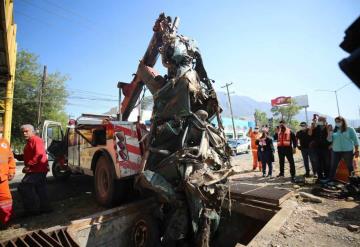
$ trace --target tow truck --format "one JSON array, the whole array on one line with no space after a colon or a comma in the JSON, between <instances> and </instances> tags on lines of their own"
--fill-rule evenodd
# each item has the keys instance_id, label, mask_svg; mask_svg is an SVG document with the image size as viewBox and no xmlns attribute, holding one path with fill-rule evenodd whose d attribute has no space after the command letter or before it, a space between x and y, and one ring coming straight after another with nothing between
<instances>
[{"instance_id":1,"label":"tow truck","mask_svg":"<svg viewBox=\"0 0 360 247\"><path fill-rule=\"evenodd\" d=\"M72 173L79 173L94 176L94 189L97 202L101 205L109 207L119 202L126 191L126 182L131 180L134 176L144 169L144 163L145 148L144 139L148 133L145 125L141 124L139 120L134 122L127 121L130 114L136 105L144 86L144 80L150 80L148 74L157 74L153 68L159 55L159 49L162 44L163 27L164 23L169 24L166 16L162 13L154 24L153 31L153 35L131 83L118 83L120 107L119 105L119 113L116 118L107 115L85 114L74 120L70 120L64 135L61 128L61 124L53 121L45 121L42 133L48 152L54 161L52 167L52 171L56 179L65 180ZM172 32L176 32L179 23L179 19L175 18L173 23L170 23ZM150 90L160 86L154 82ZM121 100L122 93L126 98Z\"/></svg>"},{"instance_id":2,"label":"tow truck","mask_svg":"<svg viewBox=\"0 0 360 247\"><path fill-rule=\"evenodd\" d=\"M118 121L110 116L104 115L86 114L82 114L79 118L70 120L64 135L60 123L49 121L45 121L43 129L43 139L48 152L53 161L52 166L52 172L54 177L59 180L65 180L73 173L89 175L94 177L94 187L95 197L98 203L103 206L109 207L120 201L126 192L127 185L131 182L131 178L142 170L141 163L141 157L144 152L144 148L140 141L147 131L145 125L135 122Z\"/></svg>"}]
</instances>

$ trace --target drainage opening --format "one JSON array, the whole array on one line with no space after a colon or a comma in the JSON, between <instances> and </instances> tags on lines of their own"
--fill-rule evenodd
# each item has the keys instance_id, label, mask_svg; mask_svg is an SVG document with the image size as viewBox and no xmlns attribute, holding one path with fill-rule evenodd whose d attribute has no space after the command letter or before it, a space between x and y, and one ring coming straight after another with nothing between
<instances>
[{"instance_id":1,"label":"drainage opening","mask_svg":"<svg viewBox=\"0 0 360 247\"><path fill-rule=\"evenodd\" d=\"M258 219L236 212L232 212L231 215L229 213L223 214L218 230L212 242L213 247L217 246L222 247L234 247L239 243L245 246L249 244L252 239L256 236L267 223L271 219L263 220Z\"/></svg>"}]
</instances>

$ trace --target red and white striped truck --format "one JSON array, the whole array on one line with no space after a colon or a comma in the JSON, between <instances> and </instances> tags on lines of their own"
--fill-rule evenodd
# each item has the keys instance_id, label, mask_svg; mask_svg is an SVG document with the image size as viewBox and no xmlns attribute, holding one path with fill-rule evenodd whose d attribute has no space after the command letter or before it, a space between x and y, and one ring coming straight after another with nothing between
<instances>
[{"instance_id":1,"label":"red and white striped truck","mask_svg":"<svg viewBox=\"0 0 360 247\"><path fill-rule=\"evenodd\" d=\"M141 139L147 134L146 126L137 122L120 121L105 115L84 114L75 120L70 120L64 135L59 122L45 121L42 134L49 156L53 158L52 171L53 175L56 179L63 180L67 179L72 173L79 173L94 176L94 189L96 198L99 203L104 206L110 206L120 199L125 191L124 187L127 181L142 170L141 159L144 149Z\"/></svg>"}]
</instances>

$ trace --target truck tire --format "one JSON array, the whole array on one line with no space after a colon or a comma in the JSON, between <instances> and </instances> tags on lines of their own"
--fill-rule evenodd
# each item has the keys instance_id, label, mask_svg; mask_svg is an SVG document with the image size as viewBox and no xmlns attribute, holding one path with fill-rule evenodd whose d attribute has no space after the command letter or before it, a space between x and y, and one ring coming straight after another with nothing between
<instances>
[{"instance_id":1,"label":"truck tire","mask_svg":"<svg viewBox=\"0 0 360 247\"><path fill-rule=\"evenodd\" d=\"M65 170L61 167L60 163L56 160L54 160L52 166L52 173L54 178L59 181L67 181L71 174L71 171L69 170Z\"/></svg>"},{"instance_id":2,"label":"truck tire","mask_svg":"<svg viewBox=\"0 0 360 247\"><path fill-rule=\"evenodd\" d=\"M155 247L160 246L160 236L159 223L152 217L148 215L143 215L145 216L138 217L134 222L134 224L132 228L131 238L132 240L131 247Z\"/></svg>"},{"instance_id":3,"label":"truck tire","mask_svg":"<svg viewBox=\"0 0 360 247\"><path fill-rule=\"evenodd\" d=\"M94 180L94 184L95 196L97 201L101 206L110 207L116 203L118 199L118 192L119 188L116 187L117 182L115 179L115 172L113 166L112 168L112 163L105 155L101 155L97 160L96 164Z\"/></svg>"}]
</instances>

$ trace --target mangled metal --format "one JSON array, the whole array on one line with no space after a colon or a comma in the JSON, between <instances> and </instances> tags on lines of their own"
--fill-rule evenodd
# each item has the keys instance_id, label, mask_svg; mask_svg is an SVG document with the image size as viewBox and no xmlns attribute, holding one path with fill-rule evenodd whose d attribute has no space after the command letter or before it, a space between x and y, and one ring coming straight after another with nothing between
<instances>
[{"instance_id":1,"label":"mangled metal","mask_svg":"<svg viewBox=\"0 0 360 247\"><path fill-rule=\"evenodd\" d=\"M144 171L137 177L136 186L140 189L153 191L162 204L161 211L163 227L162 246L172 246L184 242L195 244L199 246L209 246L211 236L216 230L220 220L221 205L228 192L227 178L232 172L229 155L220 116L220 109L215 91L203 65L200 52L194 40L176 33L175 28L178 24L178 18L173 24L170 18L162 14L156 22L154 29L158 31L157 44L161 44L159 50L163 64L169 72L163 77L158 75L155 70L142 61L137 74L153 95L154 104L151 122L151 129L146 141L147 153L143 156ZM212 123L213 119L217 120L217 128Z\"/></svg>"}]
</instances>

